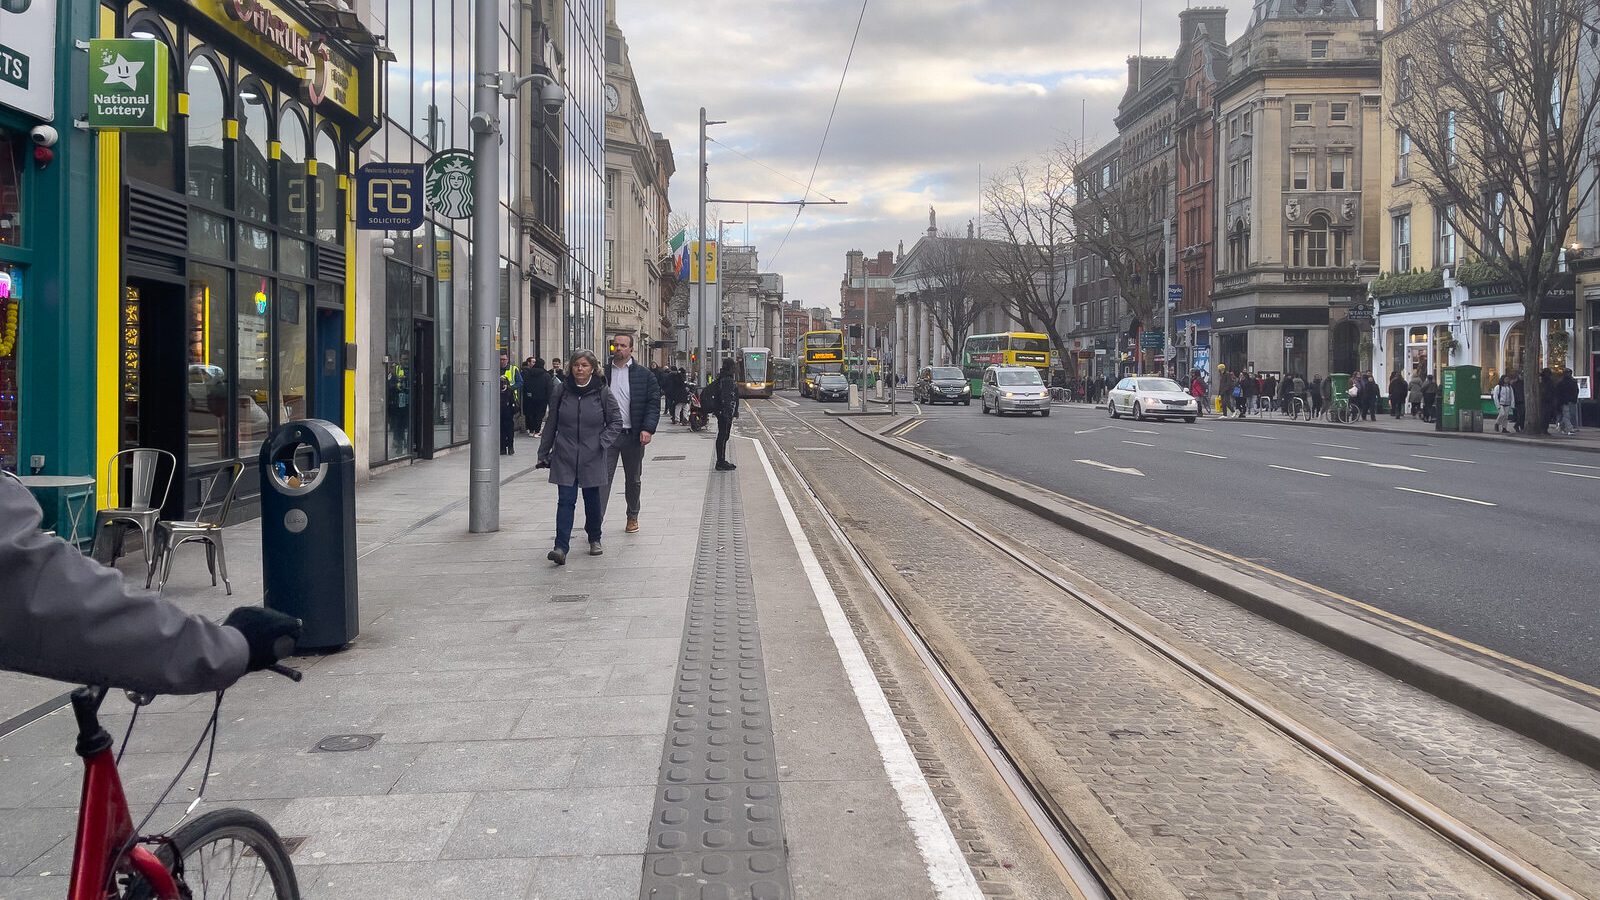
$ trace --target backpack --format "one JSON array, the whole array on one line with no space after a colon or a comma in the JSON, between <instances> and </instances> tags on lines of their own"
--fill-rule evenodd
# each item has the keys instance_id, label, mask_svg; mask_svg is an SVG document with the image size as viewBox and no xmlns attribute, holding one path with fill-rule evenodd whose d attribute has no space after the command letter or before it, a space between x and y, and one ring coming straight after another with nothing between
<instances>
[{"instance_id":1,"label":"backpack","mask_svg":"<svg viewBox=\"0 0 1600 900\"><path fill-rule=\"evenodd\" d=\"M708 415L713 415L719 412L721 404L717 389L717 382L713 381L701 389L699 393L699 398L701 410Z\"/></svg>"},{"instance_id":2,"label":"backpack","mask_svg":"<svg viewBox=\"0 0 1600 900\"><path fill-rule=\"evenodd\" d=\"M1243 394L1242 386L1236 385L1232 388L1231 395L1235 398L1241 398Z\"/></svg>"}]
</instances>

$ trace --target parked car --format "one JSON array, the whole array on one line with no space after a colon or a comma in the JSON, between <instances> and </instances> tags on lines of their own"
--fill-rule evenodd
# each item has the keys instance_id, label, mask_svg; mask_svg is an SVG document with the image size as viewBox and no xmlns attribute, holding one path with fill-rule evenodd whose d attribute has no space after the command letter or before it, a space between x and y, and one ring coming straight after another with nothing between
<instances>
[{"instance_id":1,"label":"parked car","mask_svg":"<svg viewBox=\"0 0 1600 900\"><path fill-rule=\"evenodd\" d=\"M914 401L929 404L944 403L971 405L971 388L960 368L948 366L922 367L912 387Z\"/></svg>"},{"instance_id":2,"label":"parked car","mask_svg":"<svg viewBox=\"0 0 1600 900\"><path fill-rule=\"evenodd\" d=\"M849 394L849 383L843 374L831 373L825 373L818 376L814 390L815 397L818 402L839 401L847 401Z\"/></svg>"},{"instance_id":3,"label":"parked car","mask_svg":"<svg viewBox=\"0 0 1600 900\"><path fill-rule=\"evenodd\" d=\"M1162 377L1131 376L1122 379L1108 392L1107 409L1112 419L1127 414L1138 420L1149 418L1181 418L1192 424L1199 414L1198 401L1174 380Z\"/></svg>"},{"instance_id":4,"label":"parked car","mask_svg":"<svg viewBox=\"0 0 1600 900\"><path fill-rule=\"evenodd\" d=\"M1037 368L1030 366L1002 365L991 365L985 371L983 378L981 409L986 414L993 410L997 415L1009 412L1038 412L1042 417L1050 414L1051 400Z\"/></svg>"}]
</instances>

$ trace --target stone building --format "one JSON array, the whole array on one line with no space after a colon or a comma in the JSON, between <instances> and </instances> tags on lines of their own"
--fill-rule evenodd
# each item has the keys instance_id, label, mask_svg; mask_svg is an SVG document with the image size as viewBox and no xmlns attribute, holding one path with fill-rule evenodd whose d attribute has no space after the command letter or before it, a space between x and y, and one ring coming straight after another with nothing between
<instances>
[{"instance_id":1,"label":"stone building","mask_svg":"<svg viewBox=\"0 0 1600 900\"><path fill-rule=\"evenodd\" d=\"M1172 313L1175 371L1180 374L1196 370L1210 372L1211 295L1217 266L1214 211L1216 199L1216 123L1214 105L1217 88L1228 76L1229 58L1225 33L1227 9L1223 7L1197 7L1180 12L1180 44L1172 66L1178 92L1174 122L1175 142L1176 206L1174 246L1175 283L1181 287L1182 296Z\"/></svg>"},{"instance_id":2,"label":"stone building","mask_svg":"<svg viewBox=\"0 0 1600 900\"><path fill-rule=\"evenodd\" d=\"M1068 355L1074 357L1066 368L1078 378L1112 377L1120 373L1124 351L1117 326L1124 314L1119 287L1105 260L1086 242L1075 244L1074 264L1076 269L1071 293L1072 321L1067 333ZM1120 141L1114 139L1083 159L1073 177L1080 184L1094 184L1097 193L1114 193L1121 179Z\"/></svg>"},{"instance_id":3,"label":"stone building","mask_svg":"<svg viewBox=\"0 0 1600 900\"><path fill-rule=\"evenodd\" d=\"M872 259L867 259L861 250L851 250L846 253L846 269L840 284L840 321L847 334L846 341L852 355L859 355L863 340L873 347L873 355L886 351L889 341L885 332L894 320L895 308L895 290L892 278L896 264L894 251L882 250ZM863 325L864 315L870 319L870 331L853 336L852 329Z\"/></svg>"},{"instance_id":4,"label":"stone building","mask_svg":"<svg viewBox=\"0 0 1600 900\"><path fill-rule=\"evenodd\" d=\"M1128 62L1128 84L1114 121L1118 130L1122 193L1121 204L1128 219L1125 230L1131 246L1125 248L1138 259L1137 297L1125 298L1119 325L1123 331L1150 331L1163 329L1162 313L1171 268L1167 244L1175 193L1174 121L1176 110L1177 83L1171 57L1129 57ZM1141 321L1140 310L1148 311L1151 321Z\"/></svg>"}]
</instances>

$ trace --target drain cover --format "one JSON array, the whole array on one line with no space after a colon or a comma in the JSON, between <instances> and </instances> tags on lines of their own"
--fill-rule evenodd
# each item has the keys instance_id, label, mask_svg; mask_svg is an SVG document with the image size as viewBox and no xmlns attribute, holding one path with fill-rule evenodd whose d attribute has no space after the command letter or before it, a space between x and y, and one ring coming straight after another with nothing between
<instances>
[{"instance_id":1,"label":"drain cover","mask_svg":"<svg viewBox=\"0 0 1600 900\"><path fill-rule=\"evenodd\" d=\"M562 595L555 595L551 598L551 602L563 603L578 602L586 602L590 599L588 594L564 594Z\"/></svg>"},{"instance_id":2,"label":"drain cover","mask_svg":"<svg viewBox=\"0 0 1600 900\"><path fill-rule=\"evenodd\" d=\"M346 735L335 735L326 737L317 743L313 750L323 752L343 752L368 750L381 739L382 734L350 734Z\"/></svg>"}]
</instances>

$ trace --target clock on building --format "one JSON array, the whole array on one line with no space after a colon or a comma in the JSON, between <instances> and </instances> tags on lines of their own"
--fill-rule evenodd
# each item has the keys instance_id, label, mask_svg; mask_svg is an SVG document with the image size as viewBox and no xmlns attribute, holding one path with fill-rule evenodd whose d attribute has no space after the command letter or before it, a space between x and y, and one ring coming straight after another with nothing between
<instances>
[{"instance_id":1,"label":"clock on building","mask_svg":"<svg viewBox=\"0 0 1600 900\"><path fill-rule=\"evenodd\" d=\"M616 113L620 104L620 95L617 89L613 84L605 84L604 92L606 104L607 113Z\"/></svg>"}]
</instances>

